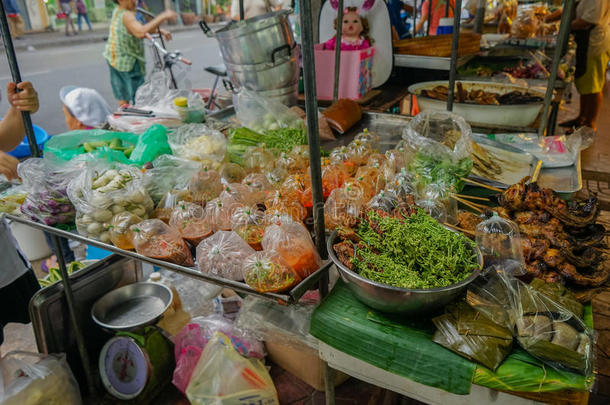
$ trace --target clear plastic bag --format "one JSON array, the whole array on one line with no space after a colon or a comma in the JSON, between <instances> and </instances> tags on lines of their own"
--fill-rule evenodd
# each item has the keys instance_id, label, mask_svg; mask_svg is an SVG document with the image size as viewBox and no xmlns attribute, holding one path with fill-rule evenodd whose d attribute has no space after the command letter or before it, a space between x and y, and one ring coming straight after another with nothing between
<instances>
[{"instance_id":1,"label":"clear plastic bag","mask_svg":"<svg viewBox=\"0 0 610 405\"><path fill-rule=\"evenodd\" d=\"M362 166L366 164L369 158L374 152L374 151L370 144L358 140L354 140L348 144L347 150L351 160L358 166Z\"/></svg>"},{"instance_id":2,"label":"clear plastic bag","mask_svg":"<svg viewBox=\"0 0 610 405\"><path fill-rule=\"evenodd\" d=\"M192 196L194 201L204 206L208 202L218 197L223 190L223 187L220 175L216 170L214 170L204 167L192 176L187 187Z\"/></svg>"},{"instance_id":3,"label":"clear plastic bag","mask_svg":"<svg viewBox=\"0 0 610 405\"><path fill-rule=\"evenodd\" d=\"M397 207L398 203L398 199L396 195L393 191L387 190L381 190L379 193L369 200L366 206L367 210L374 210L379 209L384 211L390 213Z\"/></svg>"},{"instance_id":4,"label":"clear plastic bag","mask_svg":"<svg viewBox=\"0 0 610 405\"><path fill-rule=\"evenodd\" d=\"M269 130L276 130L282 128L286 128L305 129L305 123L300 116L278 101L269 99L249 90L242 89L237 96L237 118L242 125L263 134Z\"/></svg>"},{"instance_id":5,"label":"clear plastic bag","mask_svg":"<svg viewBox=\"0 0 610 405\"><path fill-rule=\"evenodd\" d=\"M248 256L243 262L242 271L245 282L256 291L263 293L267 292L271 292L275 293L285 291L297 284L301 279L295 270L280 256L277 253L269 251L260 251Z\"/></svg>"},{"instance_id":6,"label":"clear plastic bag","mask_svg":"<svg viewBox=\"0 0 610 405\"><path fill-rule=\"evenodd\" d=\"M239 207L239 205L234 205L230 206L226 204L219 198L215 198L207 203L205 207L205 216L210 222L214 231L214 232L221 231L230 231L231 229L230 221L233 210Z\"/></svg>"},{"instance_id":7,"label":"clear plastic bag","mask_svg":"<svg viewBox=\"0 0 610 405\"><path fill-rule=\"evenodd\" d=\"M273 153L266 148L262 147L249 147L246 151L243 156L243 165L247 172L251 173L258 172L266 172L270 171L274 168L275 164L275 157Z\"/></svg>"},{"instance_id":8,"label":"clear plastic bag","mask_svg":"<svg viewBox=\"0 0 610 405\"><path fill-rule=\"evenodd\" d=\"M196 257L199 270L203 273L217 276L236 281L243 280L242 265L246 258L253 254L256 251L242 239L237 233L230 231L219 231L210 237L204 240L197 246L196 253Z\"/></svg>"},{"instance_id":9,"label":"clear plastic bag","mask_svg":"<svg viewBox=\"0 0 610 405\"><path fill-rule=\"evenodd\" d=\"M408 124L403 132L403 138L411 148L418 150L424 148L432 151L436 151L443 156L446 155L450 156L454 162L464 158L468 158L472 151L472 132L470 127L462 117L449 112L433 111L420 113L412 120Z\"/></svg>"},{"instance_id":10,"label":"clear plastic bag","mask_svg":"<svg viewBox=\"0 0 610 405\"><path fill-rule=\"evenodd\" d=\"M462 301L446 307L446 313L432 319L437 329L433 337L433 341L471 360L481 364L494 371L512 351L513 338L511 330L504 326L498 325L481 313L471 307L466 303Z\"/></svg>"},{"instance_id":11,"label":"clear plastic bag","mask_svg":"<svg viewBox=\"0 0 610 405\"><path fill-rule=\"evenodd\" d=\"M498 323L504 325L512 331L519 344L530 354L556 369L576 372L590 377L594 367L595 333L579 317L534 288L515 278L510 270L506 271L499 267L492 267L471 284L467 296L467 301L473 307Z\"/></svg>"},{"instance_id":12,"label":"clear plastic bag","mask_svg":"<svg viewBox=\"0 0 610 405\"><path fill-rule=\"evenodd\" d=\"M78 384L67 362L64 354L58 354L44 355L19 351L13 351L6 354L0 361L0 402L4 405L78 405L82 404L79 388Z\"/></svg>"},{"instance_id":13,"label":"clear plastic bag","mask_svg":"<svg viewBox=\"0 0 610 405\"><path fill-rule=\"evenodd\" d=\"M71 224L75 217L75 209L68 197L67 188L70 181L83 169L83 165L76 162L53 162L48 159L36 158L31 158L20 163L17 169L18 175L22 179L24 189L27 193L27 197L21 206L21 213L31 220L51 226L62 224Z\"/></svg>"},{"instance_id":14,"label":"clear plastic bag","mask_svg":"<svg viewBox=\"0 0 610 405\"><path fill-rule=\"evenodd\" d=\"M231 211L240 206L246 205L247 206L251 206L257 204L253 197L252 192L248 186L240 183L232 183L225 186L219 197L222 202L227 206L231 207Z\"/></svg>"},{"instance_id":15,"label":"clear plastic bag","mask_svg":"<svg viewBox=\"0 0 610 405\"><path fill-rule=\"evenodd\" d=\"M201 169L200 163L170 155L161 155L152 162L153 168L146 171L144 177L144 186L155 203L157 203L170 191L174 189L185 189L189 183L190 179Z\"/></svg>"},{"instance_id":16,"label":"clear plastic bag","mask_svg":"<svg viewBox=\"0 0 610 405\"><path fill-rule=\"evenodd\" d=\"M272 194L275 190L267 178L264 173L250 173L242 180L242 184L249 186L252 194L252 198L256 204L264 204L264 202L270 194Z\"/></svg>"},{"instance_id":17,"label":"clear plastic bag","mask_svg":"<svg viewBox=\"0 0 610 405\"><path fill-rule=\"evenodd\" d=\"M299 349L305 346L318 350L318 341L309 332L311 318L317 304L313 303L299 303L295 305L286 306L252 296L247 296L244 300L242 308L236 320L236 325L250 336L255 336L258 340L288 345Z\"/></svg>"},{"instance_id":18,"label":"clear plastic bag","mask_svg":"<svg viewBox=\"0 0 610 405\"><path fill-rule=\"evenodd\" d=\"M354 141L358 141L364 144L368 144L373 150L378 150L380 146L380 136L373 132L371 132L366 128L361 132L354 137Z\"/></svg>"},{"instance_id":19,"label":"clear plastic bag","mask_svg":"<svg viewBox=\"0 0 610 405\"><path fill-rule=\"evenodd\" d=\"M416 205L422 209L429 215L440 223L444 223L447 222L447 212L445 206L441 202L433 200L417 200Z\"/></svg>"},{"instance_id":20,"label":"clear plastic bag","mask_svg":"<svg viewBox=\"0 0 610 405\"><path fill-rule=\"evenodd\" d=\"M212 235L213 231L212 226L206 216L203 208L199 205L187 202L181 201L173 211L169 221L169 226L177 230L185 241L196 247L204 239Z\"/></svg>"},{"instance_id":21,"label":"clear plastic bag","mask_svg":"<svg viewBox=\"0 0 610 405\"><path fill-rule=\"evenodd\" d=\"M192 405L205 405L227 403L240 403L240 398L247 398L248 403L259 403L269 405L279 405L277 394L272 380L262 362L256 359L248 359L241 356L232 346L229 337L220 332L216 332L205 348L192 374L190 382L186 390L186 394Z\"/></svg>"},{"instance_id":22,"label":"clear plastic bag","mask_svg":"<svg viewBox=\"0 0 610 405\"><path fill-rule=\"evenodd\" d=\"M365 204L362 193L351 192L344 187L333 190L330 194L324 205L325 227L330 230L334 230L338 227L354 227L357 223L361 210Z\"/></svg>"},{"instance_id":23,"label":"clear plastic bag","mask_svg":"<svg viewBox=\"0 0 610 405\"><path fill-rule=\"evenodd\" d=\"M194 265L193 257L190 250L178 232L170 227L162 221L158 219L149 219L131 227L134 236L133 241L133 245L138 253L148 257L190 267Z\"/></svg>"},{"instance_id":24,"label":"clear plastic bag","mask_svg":"<svg viewBox=\"0 0 610 405\"><path fill-rule=\"evenodd\" d=\"M265 230L264 218L266 214L255 206L245 206L234 209L231 219L231 228L236 233L250 245L254 250L262 250L262 246L261 244Z\"/></svg>"},{"instance_id":25,"label":"clear plastic bag","mask_svg":"<svg viewBox=\"0 0 610 405\"><path fill-rule=\"evenodd\" d=\"M233 183L238 183L242 181L246 174L245 170L239 165L234 163L226 162L219 167L219 175L220 173L222 183L226 185Z\"/></svg>"},{"instance_id":26,"label":"clear plastic bag","mask_svg":"<svg viewBox=\"0 0 610 405\"><path fill-rule=\"evenodd\" d=\"M169 190L160 201L155 208L151 217L159 219L168 224L173 211L180 201L193 202L193 198L191 193L187 190Z\"/></svg>"},{"instance_id":27,"label":"clear plastic bag","mask_svg":"<svg viewBox=\"0 0 610 405\"><path fill-rule=\"evenodd\" d=\"M133 240L133 232L130 226L138 224L143 221L143 219L129 212L122 212L113 217L110 223L109 230L111 242L118 248L128 250L134 249Z\"/></svg>"},{"instance_id":28,"label":"clear plastic bag","mask_svg":"<svg viewBox=\"0 0 610 405\"><path fill-rule=\"evenodd\" d=\"M282 257L298 275L301 279L305 279L319 268L322 263L309 232L301 223L285 221L278 225L272 225L268 226L262 239L262 248L266 251L275 253Z\"/></svg>"},{"instance_id":29,"label":"clear plastic bag","mask_svg":"<svg viewBox=\"0 0 610 405\"><path fill-rule=\"evenodd\" d=\"M521 238L517 224L507 219L499 217L495 211L491 217L477 225L475 231L475 240L480 249L487 266L498 265L511 269L515 275L523 275L524 259Z\"/></svg>"},{"instance_id":30,"label":"clear plastic bag","mask_svg":"<svg viewBox=\"0 0 610 405\"><path fill-rule=\"evenodd\" d=\"M81 174L70 182L68 188L68 194L76 209L76 226L79 234L108 243L110 242L109 226L113 216L123 212L129 212L146 220L153 211L154 205L143 184L143 173L135 167L118 164L109 165L101 163L96 164L92 163Z\"/></svg>"},{"instance_id":31,"label":"clear plastic bag","mask_svg":"<svg viewBox=\"0 0 610 405\"><path fill-rule=\"evenodd\" d=\"M180 127L169 135L169 143L174 155L178 156L182 158L201 162L203 166L208 166L215 169L218 168L225 157L227 146L227 141L224 135L220 132L209 128L204 124L187 124Z\"/></svg>"}]
</instances>

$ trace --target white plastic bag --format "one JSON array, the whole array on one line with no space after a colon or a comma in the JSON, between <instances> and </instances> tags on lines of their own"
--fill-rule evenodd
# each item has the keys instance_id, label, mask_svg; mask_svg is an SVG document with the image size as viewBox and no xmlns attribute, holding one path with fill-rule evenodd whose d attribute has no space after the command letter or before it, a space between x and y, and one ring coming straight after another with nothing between
<instances>
[{"instance_id":1,"label":"white plastic bag","mask_svg":"<svg viewBox=\"0 0 610 405\"><path fill-rule=\"evenodd\" d=\"M0 361L0 401L1 405L78 405L82 404L78 385L66 361L65 354L42 355L37 353L14 351L5 355Z\"/></svg>"},{"instance_id":2,"label":"white plastic bag","mask_svg":"<svg viewBox=\"0 0 610 405\"><path fill-rule=\"evenodd\" d=\"M237 97L237 117L242 125L260 133L264 133L270 130L276 130L282 128L288 128L305 129L305 123L300 116L280 102L267 98L248 90L242 89Z\"/></svg>"},{"instance_id":3,"label":"white plastic bag","mask_svg":"<svg viewBox=\"0 0 610 405\"><path fill-rule=\"evenodd\" d=\"M279 405L276 389L270 376L262 362L255 359L248 359L238 354L233 347L229 338L221 332L216 332L203 351L196 366L186 390L186 394L192 405L239 405L244 404Z\"/></svg>"},{"instance_id":4,"label":"white plastic bag","mask_svg":"<svg viewBox=\"0 0 610 405\"><path fill-rule=\"evenodd\" d=\"M177 129L167 137L173 154L182 158L201 162L203 166L207 166L214 169L219 167L225 156L227 145L227 141L225 137L221 132L211 129L204 124L186 124Z\"/></svg>"}]
</instances>

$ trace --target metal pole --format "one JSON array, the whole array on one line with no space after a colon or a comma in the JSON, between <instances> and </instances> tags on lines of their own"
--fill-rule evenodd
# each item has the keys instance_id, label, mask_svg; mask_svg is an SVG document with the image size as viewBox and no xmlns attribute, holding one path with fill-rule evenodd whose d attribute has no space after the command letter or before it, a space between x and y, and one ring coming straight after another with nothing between
<instances>
[{"instance_id":1,"label":"metal pole","mask_svg":"<svg viewBox=\"0 0 610 405\"><path fill-rule=\"evenodd\" d=\"M457 64L459 45L459 35L461 18L461 14L456 11L461 9L462 0L456 0L455 7L453 27L452 48L450 64L447 105L447 111L453 111L453 106L455 89L455 85L457 73Z\"/></svg>"},{"instance_id":2,"label":"metal pole","mask_svg":"<svg viewBox=\"0 0 610 405\"><path fill-rule=\"evenodd\" d=\"M335 103L338 98L339 89L340 73L341 51L341 47L342 29L344 10L343 8L344 4L344 0L338 0L337 25L336 29L335 56L334 77L333 100Z\"/></svg>"},{"instance_id":3,"label":"metal pole","mask_svg":"<svg viewBox=\"0 0 610 405\"><path fill-rule=\"evenodd\" d=\"M572 10L574 6L574 0L565 0L564 5L564 9L562 15L560 29L558 35L554 54L546 91L543 110L538 131L538 136L545 136L547 128L549 111L553 97L557 75L558 67L560 63L562 55L562 51L568 39L571 27L571 22Z\"/></svg>"},{"instance_id":4,"label":"metal pole","mask_svg":"<svg viewBox=\"0 0 610 405\"><path fill-rule=\"evenodd\" d=\"M12 78L15 83L19 83L22 81L14 48L9 28L7 17L5 13L3 2L0 2L0 31L3 41ZM40 152L37 145L31 119L29 112L21 112L23 124L29 144L31 156L36 157L40 157Z\"/></svg>"},{"instance_id":5,"label":"metal pole","mask_svg":"<svg viewBox=\"0 0 610 405\"><path fill-rule=\"evenodd\" d=\"M485 0L478 0L475 14L474 23L474 32L477 33L481 34L483 30L485 14Z\"/></svg>"},{"instance_id":6,"label":"metal pole","mask_svg":"<svg viewBox=\"0 0 610 405\"><path fill-rule=\"evenodd\" d=\"M427 20L428 18L427 34L429 37L431 30L431 20L432 4L432 0L428 0L428 13Z\"/></svg>"},{"instance_id":7,"label":"metal pole","mask_svg":"<svg viewBox=\"0 0 610 405\"><path fill-rule=\"evenodd\" d=\"M244 4L244 0L239 0L239 10L240 20L243 20L245 17Z\"/></svg>"},{"instance_id":8,"label":"metal pole","mask_svg":"<svg viewBox=\"0 0 610 405\"><path fill-rule=\"evenodd\" d=\"M324 214L323 209L324 205L321 176L320 140L318 130L318 107L317 103L315 69L313 69L314 63L313 38L312 17L311 4L310 0L299 0L300 10L301 32L304 72L304 79L305 101L307 118L308 138L310 157L310 162L313 202L314 229L316 238L316 245L319 253L323 259L327 258L325 242L325 237Z\"/></svg>"},{"instance_id":9,"label":"metal pole","mask_svg":"<svg viewBox=\"0 0 610 405\"><path fill-rule=\"evenodd\" d=\"M95 386L93 374L89 357L81 327L79 323L75 308L75 302L71 284L67 270L65 261L58 236L52 233L51 237L58 263L66 298L69 314L77 344L88 387L89 396L93 396L95 393Z\"/></svg>"},{"instance_id":10,"label":"metal pole","mask_svg":"<svg viewBox=\"0 0 610 405\"><path fill-rule=\"evenodd\" d=\"M413 3L414 3L413 8L413 16L412 21L413 19L412 26L413 33L412 37L415 38L417 33L416 32L417 14L417 6L418 0L414 0Z\"/></svg>"}]
</instances>

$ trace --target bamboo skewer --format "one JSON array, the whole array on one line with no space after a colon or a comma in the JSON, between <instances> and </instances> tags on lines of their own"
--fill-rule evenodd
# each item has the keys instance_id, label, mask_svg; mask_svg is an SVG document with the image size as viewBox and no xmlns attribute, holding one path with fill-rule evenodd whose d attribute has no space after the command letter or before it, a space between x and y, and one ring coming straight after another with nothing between
<instances>
[{"instance_id":1,"label":"bamboo skewer","mask_svg":"<svg viewBox=\"0 0 610 405\"><path fill-rule=\"evenodd\" d=\"M467 206L480 213L483 213L485 209L489 208L488 207L477 204L460 198L453 194L450 196L455 199L457 201ZM480 208L483 207L485 208Z\"/></svg>"},{"instance_id":2,"label":"bamboo skewer","mask_svg":"<svg viewBox=\"0 0 610 405\"><path fill-rule=\"evenodd\" d=\"M447 223L442 224L457 231L473 236L475 236L475 232L473 231L462 228L460 228L460 227Z\"/></svg>"},{"instance_id":3,"label":"bamboo skewer","mask_svg":"<svg viewBox=\"0 0 610 405\"><path fill-rule=\"evenodd\" d=\"M461 198L470 200L470 199L474 200L485 201L489 202L491 200L488 198L484 197L472 196L468 195L454 194L457 196Z\"/></svg>"},{"instance_id":4,"label":"bamboo skewer","mask_svg":"<svg viewBox=\"0 0 610 405\"><path fill-rule=\"evenodd\" d=\"M474 180L462 177L461 180L467 183L468 183L484 188L488 189L493 191L502 193L504 191L503 190L496 187L491 186Z\"/></svg>"}]
</instances>

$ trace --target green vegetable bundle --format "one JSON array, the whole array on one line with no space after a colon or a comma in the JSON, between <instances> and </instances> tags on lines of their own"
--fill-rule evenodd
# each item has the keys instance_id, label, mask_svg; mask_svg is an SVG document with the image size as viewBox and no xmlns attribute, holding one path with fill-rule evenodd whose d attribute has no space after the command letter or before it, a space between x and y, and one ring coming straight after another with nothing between
<instances>
[{"instance_id":1,"label":"green vegetable bundle","mask_svg":"<svg viewBox=\"0 0 610 405\"><path fill-rule=\"evenodd\" d=\"M54 267L49 269L47 277L38 280L40 285L43 287L49 286L62 279L61 274L59 268ZM72 262L67 268L68 276L75 272L87 266L81 262Z\"/></svg>"},{"instance_id":2,"label":"green vegetable bundle","mask_svg":"<svg viewBox=\"0 0 610 405\"><path fill-rule=\"evenodd\" d=\"M229 143L227 149L229 157L232 162L240 164L242 156L249 147L252 147L264 145L269 148L276 148L284 152L290 152L294 146L301 145L306 145L308 142L307 135L304 129L284 128L273 130L268 130L263 134L254 131L245 127L232 129L229 135Z\"/></svg>"},{"instance_id":3,"label":"green vegetable bundle","mask_svg":"<svg viewBox=\"0 0 610 405\"><path fill-rule=\"evenodd\" d=\"M429 184L443 185L460 193L464 186L464 182L460 178L469 176L473 163L470 158L463 158L456 163L448 156L445 158L436 157L418 150L415 156L409 167L409 171L415 174L417 180L423 187Z\"/></svg>"},{"instance_id":4,"label":"green vegetable bundle","mask_svg":"<svg viewBox=\"0 0 610 405\"><path fill-rule=\"evenodd\" d=\"M361 240L360 244L354 245L355 253L352 263L356 272L373 281L407 289L425 289L449 286L465 279L479 266L473 243L463 235L447 230L429 215L418 209L417 213L405 218L385 217L374 211L368 212L366 220L362 221L356 233Z\"/></svg>"}]
</instances>

